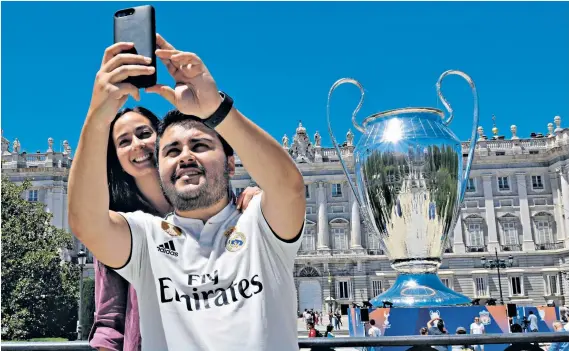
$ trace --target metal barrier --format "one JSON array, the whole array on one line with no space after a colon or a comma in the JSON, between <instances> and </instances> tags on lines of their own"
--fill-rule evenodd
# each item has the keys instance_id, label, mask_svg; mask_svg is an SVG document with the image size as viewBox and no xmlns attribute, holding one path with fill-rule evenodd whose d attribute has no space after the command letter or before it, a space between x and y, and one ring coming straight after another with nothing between
<instances>
[{"instance_id":1,"label":"metal barrier","mask_svg":"<svg viewBox=\"0 0 569 351\"><path fill-rule=\"evenodd\" d=\"M338 338L305 338L299 339L299 348L346 347L394 346L420 346L425 347L441 345L460 345L499 344L536 343L569 342L569 332L540 332L542 333L496 334L474 335L462 335L404 336L385 336L377 338L354 337ZM2 351L51 351L55 350L76 351L94 350L89 345L87 341L73 341L71 342L2 342L1 347Z\"/></svg>"}]
</instances>

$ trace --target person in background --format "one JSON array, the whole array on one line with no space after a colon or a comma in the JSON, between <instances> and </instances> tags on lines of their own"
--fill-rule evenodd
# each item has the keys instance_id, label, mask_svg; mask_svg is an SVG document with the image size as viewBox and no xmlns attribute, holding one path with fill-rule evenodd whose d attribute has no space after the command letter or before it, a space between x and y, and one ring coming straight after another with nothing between
<instances>
[{"instance_id":1,"label":"person in background","mask_svg":"<svg viewBox=\"0 0 569 351\"><path fill-rule=\"evenodd\" d=\"M452 345L451 348L452 351L471 351L473 350L472 346L468 345ZM463 327L458 327L456 330L456 334L459 335L463 335L467 334L467 332L465 328Z\"/></svg>"},{"instance_id":2,"label":"person in background","mask_svg":"<svg viewBox=\"0 0 569 351\"><path fill-rule=\"evenodd\" d=\"M512 344L503 350L506 351L543 351L537 344L533 344L526 342L522 343L516 343ZM515 323L510 326L510 329L511 333L524 333L523 328L520 324L516 323Z\"/></svg>"},{"instance_id":3,"label":"person in background","mask_svg":"<svg viewBox=\"0 0 569 351\"><path fill-rule=\"evenodd\" d=\"M332 338L336 337L335 336L333 333L334 328L330 323L326 328L325 337Z\"/></svg>"},{"instance_id":4,"label":"person in background","mask_svg":"<svg viewBox=\"0 0 569 351\"><path fill-rule=\"evenodd\" d=\"M548 351L569 351L569 341L565 341L563 342L555 342L551 343L551 344ZM554 321L552 325L554 332L559 333L567 333L563 327L563 325L561 321ZM568 337L569 339L569 334Z\"/></svg>"},{"instance_id":5,"label":"person in background","mask_svg":"<svg viewBox=\"0 0 569 351\"><path fill-rule=\"evenodd\" d=\"M436 317L427 322L427 324L428 335L447 335L448 333L446 329L445 328L444 321L440 317ZM438 346L434 346L432 347L436 349L439 351L448 351L448 346L439 345ZM436 321L436 326L435 324Z\"/></svg>"},{"instance_id":6,"label":"person in background","mask_svg":"<svg viewBox=\"0 0 569 351\"><path fill-rule=\"evenodd\" d=\"M368 331L368 336L373 338L377 338L381 336L382 335L381 331L376 325L375 319L371 319L369 323L370 323L370 327ZM382 347L374 346L368 348L368 351L378 351L382 349Z\"/></svg>"},{"instance_id":7,"label":"person in background","mask_svg":"<svg viewBox=\"0 0 569 351\"><path fill-rule=\"evenodd\" d=\"M538 332L538 321L537 316L532 312L534 311L530 311L527 320L528 318L529 324L529 328L530 332Z\"/></svg>"},{"instance_id":8,"label":"person in background","mask_svg":"<svg viewBox=\"0 0 569 351\"><path fill-rule=\"evenodd\" d=\"M473 323L471 323L470 328L470 334L478 335L482 335L485 334L485 329L484 325L480 322L480 318L479 317L475 317ZM484 345L473 345L475 351L484 351Z\"/></svg>"},{"instance_id":9,"label":"person in background","mask_svg":"<svg viewBox=\"0 0 569 351\"><path fill-rule=\"evenodd\" d=\"M419 332L420 332L420 335L428 335L428 329L426 327L422 327Z\"/></svg>"}]
</instances>

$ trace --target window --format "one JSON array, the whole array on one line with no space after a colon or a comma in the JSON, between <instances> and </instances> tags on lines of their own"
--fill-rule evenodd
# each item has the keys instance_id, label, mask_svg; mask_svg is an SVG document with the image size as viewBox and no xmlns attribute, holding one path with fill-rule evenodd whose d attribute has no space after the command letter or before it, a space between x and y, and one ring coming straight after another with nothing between
<instances>
[{"instance_id":1,"label":"window","mask_svg":"<svg viewBox=\"0 0 569 351\"><path fill-rule=\"evenodd\" d=\"M484 243L484 239L483 234L480 223L469 223L468 226L468 231L470 244L469 246L479 247L483 247L485 245Z\"/></svg>"},{"instance_id":2,"label":"window","mask_svg":"<svg viewBox=\"0 0 569 351\"><path fill-rule=\"evenodd\" d=\"M368 237L368 249L373 250L379 250L380 248L379 239L377 235L375 234L369 234Z\"/></svg>"},{"instance_id":3,"label":"window","mask_svg":"<svg viewBox=\"0 0 569 351\"><path fill-rule=\"evenodd\" d=\"M332 213L343 213L344 211L344 207L342 206L331 206Z\"/></svg>"},{"instance_id":4,"label":"window","mask_svg":"<svg viewBox=\"0 0 569 351\"><path fill-rule=\"evenodd\" d=\"M350 299L351 297L351 286L350 281L338 281L336 285L336 294L338 299Z\"/></svg>"},{"instance_id":5,"label":"window","mask_svg":"<svg viewBox=\"0 0 569 351\"><path fill-rule=\"evenodd\" d=\"M307 206L306 209L306 214L312 214L313 212L313 208L311 206Z\"/></svg>"},{"instance_id":6,"label":"window","mask_svg":"<svg viewBox=\"0 0 569 351\"><path fill-rule=\"evenodd\" d=\"M450 283L450 278L441 278L441 282L448 288L452 289L451 282Z\"/></svg>"},{"instance_id":7,"label":"window","mask_svg":"<svg viewBox=\"0 0 569 351\"><path fill-rule=\"evenodd\" d=\"M303 237L301 245L301 251L311 251L315 250L315 234L314 236L315 231L313 227L311 228L307 228L307 229Z\"/></svg>"},{"instance_id":8,"label":"window","mask_svg":"<svg viewBox=\"0 0 569 351\"><path fill-rule=\"evenodd\" d=\"M342 197L342 188L341 184L339 184L335 183L337 184L332 184L332 197Z\"/></svg>"},{"instance_id":9,"label":"window","mask_svg":"<svg viewBox=\"0 0 569 351\"><path fill-rule=\"evenodd\" d=\"M538 175L533 175L535 176L531 176L532 184L532 188L535 190L542 190L544 189L544 185L542 180L542 176Z\"/></svg>"},{"instance_id":10,"label":"window","mask_svg":"<svg viewBox=\"0 0 569 351\"><path fill-rule=\"evenodd\" d=\"M545 220L536 220L536 238L537 244L544 244L553 243L553 237L551 227L549 221Z\"/></svg>"},{"instance_id":11,"label":"window","mask_svg":"<svg viewBox=\"0 0 569 351\"><path fill-rule=\"evenodd\" d=\"M332 228L332 232L334 237L334 248L337 250L345 250L348 248L347 245L347 239L344 228Z\"/></svg>"},{"instance_id":12,"label":"window","mask_svg":"<svg viewBox=\"0 0 569 351\"><path fill-rule=\"evenodd\" d=\"M310 192L309 185L305 185L305 196L306 198L310 198Z\"/></svg>"},{"instance_id":13,"label":"window","mask_svg":"<svg viewBox=\"0 0 569 351\"><path fill-rule=\"evenodd\" d=\"M499 203L500 207L512 207L514 203L512 199L506 199L504 200L499 200Z\"/></svg>"},{"instance_id":14,"label":"window","mask_svg":"<svg viewBox=\"0 0 569 351\"><path fill-rule=\"evenodd\" d=\"M37 202L38 200L38 190L29 190L28 193L28 201Z\"/></svg>"},{"instance_id":15,"label":"window","mask_svg":"<svg viewBox=\"0 0 569 351\"><path fill-rule=\"evenodd\" d=\"M508 178L507 176L505 177L498 177L498 189L501 191L509 191L510 189Z\"/></svg>"},{"instance_id":16,"label":"window","mask_svg":"<svg viewBox=\"0 0 569 351\"><path fill-rule=\"evenodd\" d=\"M475 290L475 297L487 297L488 295L488 289L487 278L485 277L476 277L474 278Z\"/></svg>"},{"instance_id":17,"label":"window","mask_svg":"<svg viewBox=\"0 0 569 351\"><path fill-rule=\"evenodd\" d=\"M466 191L469 192L476 192L475 180L473 178L469 178L466 187Z\"/></svg>"},{"instance_id":18,"label":"window","mask_svg":"<svg viewBox=\"0 0 569 351\"><path fill-rule=\"evenodd\" d=\"M243 192L245 188L237 188L236 187L235 192L236 197L240 197L238 196Z\"/></svg>"},{"instance_id":19,"label":"window","mask_svg":"<svg viewBox=\"0 0 569 351\"><path fill-rule=\"evenodd\" d=\"M556 274L545 275L545 292L546 296L560 295L559 286L559 276Z\"/></svg>"},{"instance_id":20,"label":"window","mask_svg":"<svg viewBox=\"0 0 569 351\"><path fill-rule=\"evenodd\" d=\"M516 222L512 221L507 221L509 222L505 222L502 224L503 230L503 245L517 245L518 243L518 234L517 229Z\"/></svg>"},{"instance_id":21,"label":"window","mask_svg":"<svg viewBox=\"0 0 569 351\"><path fill-rule=\"evenodd\" d=\"M378 280L373 280L372 283L372 292L374 297L380 295L382 292L382 281Z\"/></svg>"},{"instance_id":22,"label":"window","mask_svg":"<svg viewBox=\"0 0 569 351\"><path fill-rule=\"evenodd\" d=\"M522 296L523 294L523 277L521 276L512 276L509 278L510 282L510 295L513 296Z\"/></svg>"}]
</instances>

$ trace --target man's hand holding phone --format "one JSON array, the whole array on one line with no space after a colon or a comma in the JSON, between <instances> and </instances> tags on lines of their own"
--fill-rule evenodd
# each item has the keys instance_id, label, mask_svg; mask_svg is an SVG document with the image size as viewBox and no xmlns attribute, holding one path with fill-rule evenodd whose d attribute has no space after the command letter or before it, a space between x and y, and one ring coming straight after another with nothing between
<instances>
[{"instance_id":1,"label":"man's hand holding phone","mask_svg":"<svg viewBox=\"0 0 569 351\"><path fill-rule=\"evenodd\" d=\"M213 114L221 104L221 98L214 80L212 76L203 62L195 53L185 52L176 49L161 36L157 33L156 40L157 47L156 54L167 68L169 73L173 78L175 82L175 88L166 85L158 84L152 87L147 88L146 92L159 94L167 100L181 112L187 115L191 115L199 117L203 119L207 118Z\"/></svg>"}]
</instances>

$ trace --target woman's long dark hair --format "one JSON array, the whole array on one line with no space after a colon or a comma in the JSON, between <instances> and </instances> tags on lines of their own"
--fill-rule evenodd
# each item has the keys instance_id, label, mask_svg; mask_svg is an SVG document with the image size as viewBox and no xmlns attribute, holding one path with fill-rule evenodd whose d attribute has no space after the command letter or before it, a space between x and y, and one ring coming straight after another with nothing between
<instances>
[{"instance_id":1,"label":"woman's long dark hair","mask_svg":"<svg viewBox=\"0 0 569 351\"><path fill-rule=\"evenodd\" d=\"M137 107L133 108L126 108L118 112L110 126L110 132L108 141L107 158L107 176L110 202L108 209L119 212L134 212L139 210L154 215L159 215L158 211L153 207L140 191L137 186L133 177L124 171L119 161L116 148L112 136L113 131L116 121L125 114L129 112L134 112L139 114L148 119L155 133L157 132L160 121L151 111L142 107Z\"/></svg>"}]
</instances>

